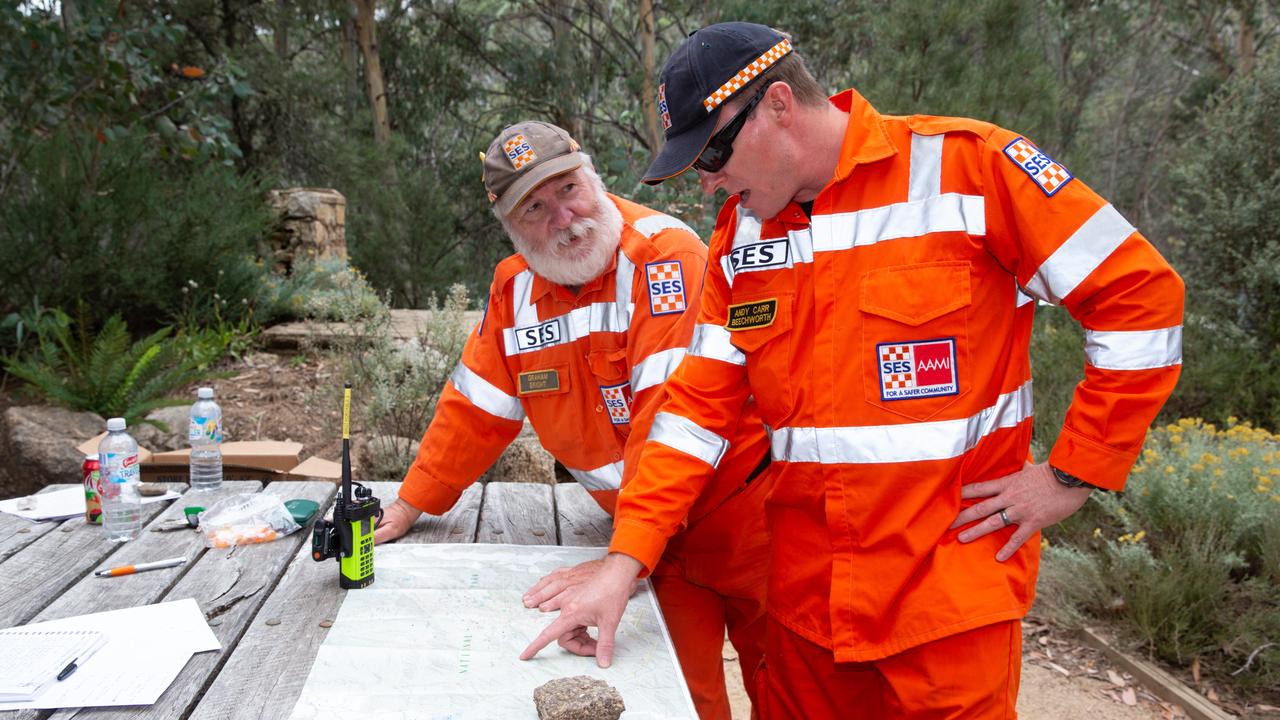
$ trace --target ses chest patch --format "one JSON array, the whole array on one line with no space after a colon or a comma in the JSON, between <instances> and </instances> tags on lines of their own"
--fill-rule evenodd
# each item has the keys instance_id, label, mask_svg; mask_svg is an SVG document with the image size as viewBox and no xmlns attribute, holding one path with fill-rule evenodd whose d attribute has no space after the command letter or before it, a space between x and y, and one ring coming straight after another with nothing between
<instances>
[{"instance_id":1,"label":"ses chest patch","mask_svg":"<svg viewBox=\"0 0 1280 720\"><path fill-rule=\"evenodd\" d=\"M686 296L681 263L673 260L652 262L645 265L646 278L651 314L655 316L683 312L687 307Z\"/></svg>"},{"instance_id":2,"label":"ses chest patch","mask_svg":"<svg viewBox=\"0 0 1280 720\"><path fill-rule=\"evenodd\" d=\"M901 400L959 394L954 337L922 341L882 343L875 346L882 400Z\"/></svg>"},{"instance_id":3,"label":"ses chest patch","mask_svg":"<svg viewBox=\"0 0 1280 720\"><path fill-rule=\"evenodd\" d=\"M628 424L631 420L631 407L632 399L631 386L629 382L625 382L618 385L600 387L605 407L609 414L609 418L612 424L617 425Z\"/></svg>"},{"instance_id":4,"label":"ses chest patch","mask_svg":"<svg viewBox=\"0 0 1280 720\"><path fill-rule=\"evenodd\" d=\"M1019 137L1005 147L1004 152L1011 161L1030 176L1047 196L1051 196L1072 180L1074 175L1024 138Z\"/></svg>"}]
</instances>

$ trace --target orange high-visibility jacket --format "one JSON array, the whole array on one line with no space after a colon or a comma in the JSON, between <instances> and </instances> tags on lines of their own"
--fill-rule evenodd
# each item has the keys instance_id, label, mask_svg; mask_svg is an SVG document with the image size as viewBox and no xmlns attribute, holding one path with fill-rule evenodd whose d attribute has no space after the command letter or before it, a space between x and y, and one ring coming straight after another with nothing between
<instances>
[{"instance_id":1,"label":"orange high-visibility jacket","mask_svg":"<svg viewBox=\"0 0 1280 720\"><path fill-rule=\"evenodd\" d=\"M852 89L831 99L850 115L835 176L814 200L811 220L796 203L764 222L729 201L717 221L701 312L688 358L671 379L635 476L619 498L612 547L652 566L683 507L712 473L704 458L733 434L739 410L752 394L769 426L776 484L768 505L773 555L768 593L770 613L793 631L834 650L837 662L876 660L927 641L1025 614L1033 597L1040 548L1035 537L1004 564L993 559L1013 527L965 545L948 528L962 507L961 485L1012 474L1027 460L1032 421L1032 388L1028 349L1036 300L1064 306L1086 328L1085 371L1049 460L1054 466L1104 488L1122 489L1149 425L1176 383L1181 364L1182 281L1156 251L1115 209L1023 137L983 122L939 117L882 117Z\"/></svg>"},{"instance_id":2,"label":"orange high-visibility jacket","mask_svg":"<svg viewBox=\"0 0 1280 720\"><path fill-rule=\"evenodd\" d=\"M611 195L624 220L619 252L608 271L574 293L533 273L522 256L514 254L497 265L485 313L467 341L460 362L443 391L434 416L400 490L400 497L423 511L440 515L497 459L528 418L542 445L611 513L623 478L624 456L630 454L634 464L661 399L663 384L684 358L697 315L707 250L691 229L674 218ZM721 452L720 468L708 492L688 516L695 521L741 487L769 447L757 410L751 406L730 434L732 448Z\"/></svg>"}]
</instances>

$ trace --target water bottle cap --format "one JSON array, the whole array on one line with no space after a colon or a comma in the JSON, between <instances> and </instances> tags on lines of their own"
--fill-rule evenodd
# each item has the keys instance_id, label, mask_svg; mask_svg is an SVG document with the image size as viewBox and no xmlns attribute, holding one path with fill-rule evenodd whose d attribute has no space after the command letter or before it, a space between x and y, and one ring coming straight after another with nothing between
<instances>
[{"instance_id":1,"label":"water bottle cap","mask_svg":"<svg viewBox=\"0 0 1280 720\"><path fill-rule=\"evenodd\" d=\"M209 399L213 398L214 392L212 387L202 387L197 389L197 395L198 399Z\"/></svg>"},{"instance_id":2,"label":"water bottle cap","mask_svg":"<svg viewBox=\"0 0 1280 720\"><path fill-rule=\"evenodd\" d=\"M116 432L126 430L126 419L118 417L108 419L107 424L107 430L110 432Z\"/></svg>"},{"instance_id":3,"label":"water bottle cap","mask_svg":"<svg viewBox=\"0 0 1280 720\"><path fill-rule=\"evenodd\" d=\"M85 460L90 460L95 461L99 460L99 455L95 454L85 454Z\"/></svg>"}]
</instances>

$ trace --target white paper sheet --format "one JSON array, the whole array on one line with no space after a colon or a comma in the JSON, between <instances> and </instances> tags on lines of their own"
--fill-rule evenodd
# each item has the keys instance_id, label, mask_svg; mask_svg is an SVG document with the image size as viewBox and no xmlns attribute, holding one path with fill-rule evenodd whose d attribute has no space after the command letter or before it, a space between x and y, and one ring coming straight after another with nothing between
<instances>
[{"instance_id":1,"label":"white paper sheet","mask_svg":"<svg viewBox=\"0 0 1280 720\"><path fill-rule=\"evenodd\" d=\"M296 719L341 717L461 720L472 718L537 719L532 690L551 679L584 674L605 680L619 690L626 706L623 720L692 720L697 717L652 590L646 580L630 602L618 632L613 666L600 670L594 658L575 656L553 644L528 663L517 656L557 615L523 607L520 596L537 580L554 569L601 557L606 549L537 546L440 544L379 546L375 554L375 584L367 589L348 591L332 628L325 638L291 716ZM351 678L359 677L359 692L351 692Z\"/></svg>"},{"instance_id":2,"label":"white paper sheet","mask_svg":"<svg viewBox=\"0 0 1280 720\"><path fill-rule=\"evenodd\" d=\"M0 710L139 705L152 705L171 683L194 653L220 649L221 645L207 623L195 599L189 599L73 617L28 625L27 629L40 630L91 629L107 633L107 643L69 677L46 689L34 701L0 703Z\"/></svg>"},{"instance_id":3,"label":"white paper sheet","mask_svg":"<svg viewBox=\"0 0 1280 720\"><path fill-rule=\"evenodd\" d=\"M0 511L15 515L36 522L66 519L83 515L86 508L84 490L80 487L72 487L50 492L0 501ZM160 496L142 496L142 504L148 504L181 498L181 493L171 490Z\"/></svg>"}]
</instances>

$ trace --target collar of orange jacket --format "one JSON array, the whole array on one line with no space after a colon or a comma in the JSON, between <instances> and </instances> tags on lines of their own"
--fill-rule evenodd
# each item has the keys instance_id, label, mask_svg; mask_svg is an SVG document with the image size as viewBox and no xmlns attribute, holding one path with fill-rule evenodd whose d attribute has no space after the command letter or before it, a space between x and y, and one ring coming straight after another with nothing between
<instances>
[{"instance_id":1,"label":"collar of orange jacket","mask_svg":"<svg viewBox=\"0 0 1280 720\"><path fill-rule=\"evenodd\" d=\"M887 135L883 119L878 111L854 89L850 88L830 98L830 102L842 111L850 114L844 136L838 165L832 182L843 182L859 164L872 162L892 156L899 152Z\"/></svg>"}]
</instances>

